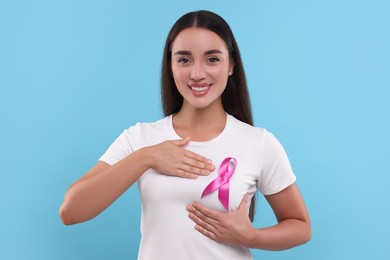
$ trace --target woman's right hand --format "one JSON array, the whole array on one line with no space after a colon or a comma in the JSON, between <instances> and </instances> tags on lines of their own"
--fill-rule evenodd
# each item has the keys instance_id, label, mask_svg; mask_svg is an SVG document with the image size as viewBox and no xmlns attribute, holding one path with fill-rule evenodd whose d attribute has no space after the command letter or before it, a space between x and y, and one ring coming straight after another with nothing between
<instances>
[{"instance_id":1,"label":"woman's right hand","mask_svg":"<svg viewBox=\"0 0 390 260\"><path fill-rule=\"evenodd\" d=\"M150 156L150 164L152 168L164 174L186 178L194 179L201 175L208 175L215 170L215 167L210 160L200 155L190 151L183 147L189 143L190 139L189 137L179 140L169 140L156 145L147 147L148 153Z\"/></svg>"},{"instance_id":2,"label":"woman's right hand","mask_svg":"<svg viewBox=\"0 0 390 260\"><path fill-rule=\"evenodd\" d=\"M207 175L215 169L210 160L204 157L185 149L184 146L189 143L190 138L180 140L166 141L156 145L142 148L134 152L112 166L104 162L100 161L86 174L74 183L66 193L63 204L60 209L60 215L64 224L68 225L83 222L95 217L110 205L135 182L136 182L147 169L152 168L164 174L186 178L194 179L201 175Z\"/></svg>"}]
</instances>

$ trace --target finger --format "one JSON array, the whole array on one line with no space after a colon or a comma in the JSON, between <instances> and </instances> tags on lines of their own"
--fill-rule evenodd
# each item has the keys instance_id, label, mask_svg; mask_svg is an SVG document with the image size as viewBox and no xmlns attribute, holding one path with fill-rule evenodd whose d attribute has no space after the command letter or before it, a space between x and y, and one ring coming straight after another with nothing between
<instances>
[{"instance_id":1,"label":"finger","mask_svg":"<svg viewBox=\"0 0 390 260\"><path fill-rule=\"evenodd\" d=\"M185 150L184 154L185 156L197 161L207 164L211 164L212 162L211 160L207 158L196 153L192 152L188 150Z\"/></svg>"},{"instance_id":2,"label":"finger","mask_svg":"<svg viewBox=\"0 0 390 260\"><path fill-rule=\"evenodd\" d=\"M189 216L196 224L196 225L201 227L205 230L214 234L218 233L217 232L217 230L215 226L207 222L200 218L195 214L194 213L190 213Z\"/></svg>"},{"instance_id":3,"label":"finger","mask_svg":"<svg viewBox=\"0 0 390 260\"><path fill-rule=\"evenodd\" d=\"M211 171L208 169L212 167L209 167L211 166L206 164L189 158L185 158L183 162L185 165L185 169L192 173L202 175L209 175Z\"/></svg>"},{"instance_id":4,"label":"finger","mask_svg":"<svg viewBox=\"0 0 390 260\"><path fill-rule=\"evenodd\" d=\"M198 203L194 203L192 206L194 207L196 211L194 213L201 218L206 221L207 218L207 222L215 224L219 222L223 216L224 213L214 210L208 208Z\"/></svg>"},{"instance_id":5,"label":"finger","mask_svg":"<svg viewBox=\"0 0 390 260\"><path fill-rule=\"evenodd\" d=\"M191 212L195 212L195 208L191 205L187 205L186 210L187 208L187 211Z\"/></svg>"},{"instance_id":6,"label":"finger","mask_svg":"<svg viewBox=\"0 0 390 260\"><path fill-rule=\"evenodd\" d=\"M190 141L191 138L190 137L186 137L186 138L178 140L175 140L174 143L179 146L183 146L187 145Z\"/></svg>"},{"instance_id":7,"label":"finger","mask_svg":"<svg viewBox=\"0 0 390 260\"><path fill-rule=\"evenodd\" d=\"M211 160L207 158L195 153L188 150L185 150L184 155L185 156L189 158L198 163L200 163L199 165L205 166L203 168L208 170L213 171L215 170L215 166L213 165Z\"/></svg>"},{"instance_id":8,"label":"finger","mask_svg":"<svg viewBox=\"0 0 390 260\"><path fill-rule=\"evenodd\" d=\"M213 240L216 240L217 238L216 234L213 233L209 231L198 225L197 226L196 224L195 229L205 236Z\"/></svg>"},{"instance_id":9,"label":"finger","mask_svg":"<svg viewBox=\"0 0 390 260\"><path fill-rule=\"evenodd\" d=\"M174 175L179 177L191 179L195 179L198 178L198 174L194 174L190 172L186 171L182 169L177 169L175 174Z\"/></svg>"},{"instance_id":10,"label":"finger","mask_svg":"<svg viewBox=\"0 0 390 260\"><path fill-rule=\"evenodd\" d=\"M177 166L179 171L183 174L197 175L207 175L210 173L206 170L203 170L189 165L185 163L182 163Z\"/></svg>"},{"instance_id":11,"label":"finger","mask_svg":"<svg viewBox=\"0 0 390 260\"><path fill-rule=\"evenodd\" d=\"M246 193L241 201L239 207L237 208L241 209L242 208L246 210L249 196L249 193Z\"/></svg>"}]
</instances>

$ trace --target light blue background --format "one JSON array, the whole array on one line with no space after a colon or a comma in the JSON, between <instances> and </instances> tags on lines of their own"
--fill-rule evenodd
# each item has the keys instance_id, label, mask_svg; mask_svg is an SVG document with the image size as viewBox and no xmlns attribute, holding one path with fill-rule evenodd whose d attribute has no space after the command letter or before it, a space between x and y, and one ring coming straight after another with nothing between
<instances>
[{"instance_id":1,"label":"light blue background","mask_svg":"<svg viewBox=\"0 0 390 260\"><path fill-rule=\"evenodd\" d=\"M217 12L227 20L234 31L241 50L249 84L256 125L269 128L283 144L290 158L312 218L313 238L308 244L288 251L278 252L253 251L255 259L384 259L390 255L389 192L390 130L389 116L390 106L390 3L384 0L359 1L347 0L307 1L217 1L84 1L64 0L58 1L38 0L34 1L2 0L0 4L0 211L0 259L136 259L139 240L140 203L137 187L133 187L100 216L86 223L65 228L59 220L58 211L66 189L92 166L111 143L123 130L138 121L153 121L162 117L159 98L159 75L163 45L167 33L175 20L188 11L206 9ZM276 223L265 199L259 198L255 225L259 227Z\"/></svg>"}]
</instances>

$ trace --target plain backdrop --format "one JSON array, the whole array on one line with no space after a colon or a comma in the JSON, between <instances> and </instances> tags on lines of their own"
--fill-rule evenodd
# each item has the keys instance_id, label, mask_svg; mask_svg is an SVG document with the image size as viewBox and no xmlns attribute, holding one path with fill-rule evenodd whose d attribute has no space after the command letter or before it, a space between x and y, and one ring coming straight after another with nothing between
<instances>
[{"instance_id":1,"label":"plain backdrop","mask_svg":"<svg viewBox=\"0 0 390 260\"><path fill-rule=\"evenodd\" d=\"M154 121L162 117L159 86L160 68L165 37L175 21L186 12L201 9L211 10L223 16L233 29L241 51L247 75L256 127L264 127L276 135L289 155L297 180L310 212L313 226L313 238L308 244L283 252L252 251L255 259L384 259L390 255L389 197L390 125L389 120L390 104L390 2L385 0L269 1L206 0L146 1L0 0L0 259L51 259L136 259L139 242L140 201L137 186L132 187L108 209L96 218L86 223L67 227L61 223L57 213L66 189L89 169L122 131L137 122ZM277 223L268 205L259 195L255 226L262 227Z\"/></svg>"}]
</instances>

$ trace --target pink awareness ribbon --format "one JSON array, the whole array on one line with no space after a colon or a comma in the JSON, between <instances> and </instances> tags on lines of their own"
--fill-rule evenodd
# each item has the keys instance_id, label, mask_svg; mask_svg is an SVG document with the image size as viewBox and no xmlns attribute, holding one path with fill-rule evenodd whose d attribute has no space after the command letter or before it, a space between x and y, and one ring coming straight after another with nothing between
<instances>
[{"instance_id":1,"label":"pink awareness ribbon","mask_svg":"<svg viewBox=\"0 0 390 260\"><path fill-rule=\"evenodd\" d=\"M227 158L223 160L220 166L219 171L218 177L215 179L210 183L208 185L204 190L201 196L201 198L213 192L218 189L218 197L220 201L225 208L225 209L229 211L229 183L230 179L234 172L237 166L237 161L235 158L231 157L227 157ZM230 170L229 168L229 164L232 159L234 163L234 165Z\"/></svg>"}]
</instances>

